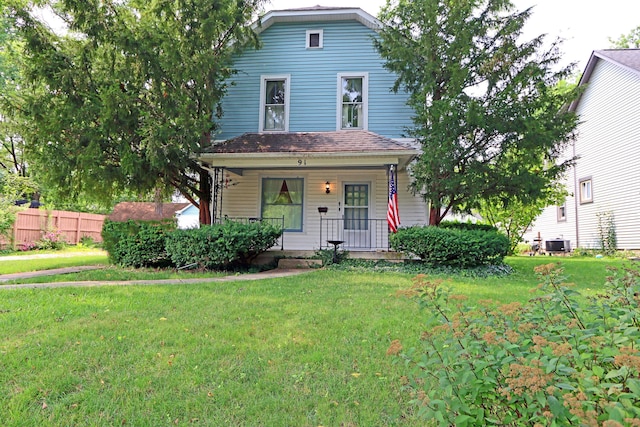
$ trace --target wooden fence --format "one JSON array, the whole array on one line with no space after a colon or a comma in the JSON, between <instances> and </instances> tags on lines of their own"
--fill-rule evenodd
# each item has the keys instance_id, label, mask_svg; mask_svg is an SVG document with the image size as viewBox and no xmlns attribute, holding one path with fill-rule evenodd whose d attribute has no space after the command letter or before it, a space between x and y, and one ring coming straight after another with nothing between
<instances>
[{"instance_id":1,"label":"wooden fence","mask_svg":"<svg viewBox=\"0 0 640 427\"><path fill-rule=\"evenodd\" d=\"M18 212L13 231L13 239L14 247L28 246L42 239L45 233L50 232L55 232L63 236L65 242L69 244L77 244L83 236L87 236L98 242L102 241L101 232L104 220L107 216L103 215L54 210L49 211L37 209L26 209Z\"/></svg>"}]
</instances>

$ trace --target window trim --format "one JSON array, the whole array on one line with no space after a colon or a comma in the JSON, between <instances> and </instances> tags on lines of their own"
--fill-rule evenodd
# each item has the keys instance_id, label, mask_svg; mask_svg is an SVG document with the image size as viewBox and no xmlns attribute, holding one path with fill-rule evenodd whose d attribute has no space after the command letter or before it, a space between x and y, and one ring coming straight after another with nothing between
<instances>
[{"instance_id":1,"label":"window trim","mask_svg":"<svg viewBox=\"0 0 640 427\"><path fill-rule=\"evenodd\" d=\"M349 73L337 73L336 122L336 130L368 130L368 99L369 95L368 90L369 76L369 72L353 72ZM362 126L350 128L342 128L342 81L346 78L363 78L362 89L362 95L363 99L362 106L363 106L362 113L363 116L362 121Z\"/></svg>"},{"instance_id":2,"label":"window trim","mask_svg":"<svg viewBox=\"0 0 640 427\"><path fill-rule=\"evenodd\" d=\"M323 49L323 29L309 29L311 30L306 30L306 46L305 44L306 49L314 50L319 49ZM318 34L319 36L319 45L317 46L311 46L310 39L310 38L312 34Z\"/></svg>"},{"instance_id":3,"label":"window trim","mask_svg":"<svg viewBox=\"0 0 640 427\"><path fill-rule=\"evenodd\" d=\"M591 176L579 179L579 190L580 204L584 204L593 203L593 180ZM583 184L585 184L586 183L590 184L589 185L589 197L585 197L585 195L583 189Z\"/></svg>"},{"instance_id":4,"label":"window trim","mask_svg":"<svg viewBox=\"0 0 640 427\"><path fill-rule=\"evenodd\" d=\"M291 79L291 74L280 74L276 75L260 75L260 93L259 116L259 132L288 132L289 130L290 95ZM265 108L266 86L266 81L273 81L276 80L284 80L285 97L284 114L285 115L284 122L284 129L271 130L264 128L265 124Z\"/></svg>"},{"instance_id":5,"label":"window trim","mask_svg":"<svg viewBox=\"0 0 640 427\"><path fill-rule=\"evenodd\" d=\"M369 227L370 225L369 221L373 218L371 214L372 212L372 185L370 181L355 181L349 180L342 182L342 194L341 198L343 203L343 211L344 221L343 230L351 232L368 232L370 231ZM366 198L367 204L366 206L356 205L347 205L347 187L357 187L366 186ZM349 209L366 209L367 215L365 219L359 218L348 218L347 211ZM365 220L365 228L347 228L347 224L352 224L350 221L354 223Z\"/></svg>"},{"instance_id":6,"label":"window trim","mask_svg":"<svg viewBox=\"0 0 640 427\"><path fill-rule=\"evenodd\" d=\"M557 222L565 222L567 221L566 214L567 210L567 206L566 201L562 204L557 206Z\"/></svg>"},{"instance_id":7,"label":"window trim","mask_svg":"<svg viewBox=\"0 0 640 427\"><path fill-rule=\"evenodd\" d=\"M304 232L305 220L305 212L306 182L306 178L303 176L265 176L260 176L260 195L259 199L260 209L260 217L263 218L264 216L264 209L265 205L264 196L264 186L265 180L298 180L302 181L302 199L300 204L293 204L296 206L300 206L300 229L284 229L283 232L290 232L299 233Z\"/></svg>"}]
</instances>

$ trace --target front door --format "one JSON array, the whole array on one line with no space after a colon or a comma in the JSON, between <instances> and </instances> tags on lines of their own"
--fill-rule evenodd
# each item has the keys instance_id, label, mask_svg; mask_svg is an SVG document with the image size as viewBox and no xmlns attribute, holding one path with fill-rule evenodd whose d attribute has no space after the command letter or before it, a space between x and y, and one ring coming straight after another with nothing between
<instances>
[{"instance_id":1,"label":"front door","mask_svg":"<svg viewBox=\"0 0 640 427\"><path fill-rule=\"evenodd\" d=\"M370 205L370 196L369 191L370 185L367 183L350 183L344 185L344 247L349 248L370 248L372 247L369 217Z\"/></svg>"}]
</instances>

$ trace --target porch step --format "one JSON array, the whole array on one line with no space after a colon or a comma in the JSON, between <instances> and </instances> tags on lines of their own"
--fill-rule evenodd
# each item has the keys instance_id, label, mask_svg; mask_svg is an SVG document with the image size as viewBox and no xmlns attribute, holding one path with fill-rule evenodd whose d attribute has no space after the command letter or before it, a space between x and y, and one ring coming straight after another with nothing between
<instances>
[{"instance_id":1,"label":"porch step","mask_svg":"<svg viewBox=\"0 0 640 427\"><path fill-rule=\"evenodd\" d=\"M290 258L283 258L278 260L278 269L302 269L315 268L322 267L322 261L318 259L312 259Z\"/></svg>"}]
</instances>

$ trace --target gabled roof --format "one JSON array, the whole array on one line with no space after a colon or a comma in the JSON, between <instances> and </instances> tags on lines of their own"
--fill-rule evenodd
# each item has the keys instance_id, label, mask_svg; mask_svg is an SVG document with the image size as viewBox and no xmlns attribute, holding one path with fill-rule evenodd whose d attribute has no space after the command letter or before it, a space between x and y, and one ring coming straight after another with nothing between
<instances>
[{"instance_id":1,"label":"gabled roof","mask_svg":"<svg viewBox=\"0 0 640 427\"><path fill-rule=\"evenodd\" d=\"M253 24L254 31L259 33L267 29L273 24L285 22L306 22L329 21L337 21L354 20L371 29L376 30L382 26L381 22L373 16L359 8L345 7L331 7L316 6L312 7L281 10L275 10L268 12Z\"/></svg>"},{"instance_id":2,"label":"gabled roof","mask_svg":"<svg viewBox=\"0 0 640 427\"><path fill-rule=\"evenodd\" d=\"M120 202L114 207L113 211L107 218L112 221L121 222L129 220L157 221L167 219L171 219L175 217L176 212L188 207L191 203L164 203L158 204L154 202Z\"/></svg>"},{"instance_id":3,"label":"gabled roof","mask_svg":"<svg viewBox=\"0 0 640 427\"><path fill-rule=\"evenodd\" d=\"M598 62L602 60L609 62L619 67L632 72L640 76L640 49L606 49L604 50L597 50L593 51L584 71L579 83L580 86L588 83L595 68ZM569 110L574 112L581 98L579 98L571 103Z\"/></svg>"},{"instance_id":4,"label":"gabled roof","mask_svg":"<svg viewBox=\"0 0 640 427\"><path fill-rule=\"evenodd\" d=\"M393 151L410 152L414 150L393 140L371 132L362 130L352 131L314 132L297 132L277 133L273 132L257 133L246 133L240 136L213 145L202 152L204 153L320 153L342 153L385 152Z\"/></svg>"}]
</instances>

